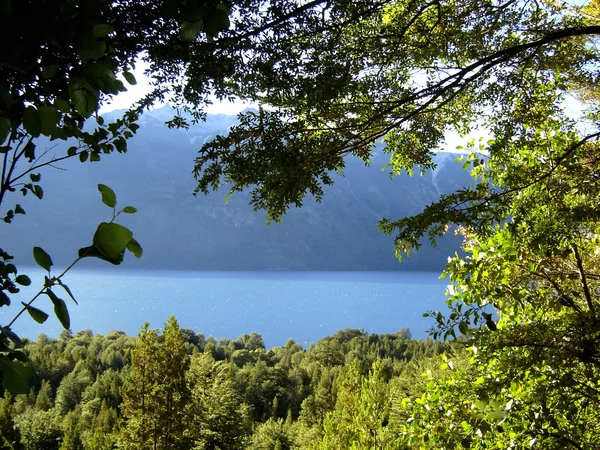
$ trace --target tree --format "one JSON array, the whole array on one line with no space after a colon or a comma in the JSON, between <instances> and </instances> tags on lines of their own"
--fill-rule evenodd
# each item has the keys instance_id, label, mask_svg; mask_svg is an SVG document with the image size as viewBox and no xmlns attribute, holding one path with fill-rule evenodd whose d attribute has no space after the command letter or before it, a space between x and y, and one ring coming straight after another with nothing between
<instances>
[{"instance_id":1,"label":"tree","mask_svg":"<svg viewBox=\"0 0 600 450\"><path fill-rule=\"evenodd\" d=\"M232 192L250 188L254 208L267 210L269 218L277 221L290 205L299 205L308 193L320 198L323 185L332 183L331 171L343 171L345 156L354 155L368 161L373 145L382 139L390 156L390 172L395 175L431 167L431 153L442 146L447 131L465 136L478 128L492 139L469 142L466 167L473 167L474 186L443 197L415 217L380 221L381 230L396 235L396 253L400 259L417 248L425 237L434 242L452 227L466 238L467 256L450 262L450 317L437 314L437 336L452 337L460 331L477 351L474 368L453 373L447 395L430 394L456 406L454 419L463 408L481 410L465 416L465 425L438 436L445 445L486 445L491 432L483 426L479 412L496 414L503 403L507 423L519 445L543 439L546 446L595 446L592 423L598 360L597 266L598 234L598 104L597 89L598 65L599 3L576 6L549 1L435 0L274 2L236 2L228 19L225 6L194 8L195 2L177 3L170 16L151 2L111 2L94 9L68 9L81 23L72 37L49 19L28 39L12 41L34 9L26 2L7 15L8 42L23 46L24 68L11 51L0 62L2 78L8 81L0 96L2 140L19 146L5 145L2 189L10 192L11 161L29 159L32 136L77 137L85 143L66 156L97 159L102 152L121 148L136 113L86 135L80 125L82 118L91 117L101 96L121 90L111 74L126 68L140 49L147 49L157 90L140 104L140 109L154 99L181 94L181 104L201 105L211 87L220 99L235 95L261 103L260 109L241 114L239 126L201 147L195 167L199 193L228 184ZM2 360L3 382L22 378L24 369L13 361L22 356L6 346ZM3 290L11 294L20 280L4 253ZM415 424L439 416L415 401ZM38 175L29 171L25 191L41 197ZM565 114L565 102L574 97L581 103L576 119ZM9 327L1 331L5 342L19 344ZM333 361L342 353L332 344L324 356ZM486 395L495 401L477 408L475 399ZM199 38L201 17L207 34L218 39ZM10 222L21 210L15 206L5 217ZM509 378L496 374L518 374L515 390ZM170 122L175 126L186 126L181 117ZM181 43L176 33L194 43ZM38 251L43 267L47 255ZM218 28L230 29L217 37ZM138 24L129 17L142 17Z\"/></svg>"},{"instance_id":2,"label":"tree","mask_svg":"<svg viewBox=\"0 0 600 450\"><path fill-rule=\"evenodd\" d=\"M15 418L15 428L19 431L20 437L20 442L24 448L33 448L43 450L58 450L61 443L61 431L59 423L57 423L57 418L53 411L43 411L32 409L28 409Z\"/></svg>"},{"instance_id":3,"label":"tree","mask_svg":"<svg viewBox=\"0 0 600 450\"><path fill-rule=\"evenodd\" d=\"M117 425L117 415L114 409L107 407L106 402L103 400L99 413L94 419L89 439L85 446L86 450L109 450L115 448L117 441L117 434L114 432Z\"/></svg>"},{"instance_id":4,"label":"tree","mask_svg":"<svg viewBox=\"0 0 600 450\"><path fill-rule=\"evenodd\" d=\"M22 195L32 194L42 200L41 171L69 158L78 158L82 162L98 162L103 154L126 151L128 138L134 135L138 127L135 121L142 109L168 92L167 84L157 88L133 110L109 125L97 114L100 106L110 97L126 90L124 83L116 77L120 73L129 84L137 84L131 70L141 51L157 63L151 72L170 75L182 73L182 66L172 67L164 52L165 45L183 47L201 36L210 39L229 27L229 6L214 2L184 2L173 0L158 5L155 1L129 2L52 0L40 5L32 1L15 2L10 0L0 6L0 25L2 41L7 50L0 57L0 153L1 157L0 186L0 206L6 206L5 202L19 189ZM117 265L122 261L126 248L140 258L142 249L129 230L113 221L121 213L135 213L135 208L128 206L119 212L115 209L116 197L108 187L99 184L104 203L113 209L112 220L99 224L91 246L82 248L71 265L60 275L51 274L52 258L40 247L33 248L35 262L49 272L43 287L12 320L6 318L0 331L0 369L3 387L14 393L27 391L26 379L33 373L24 363L27 357L15 348L21 347L21 340L12 328L16 319L26 310L40 324L49 316L31 304L42 294L49 296L54 305L56 315L67 330L70 322L66 304L51 288L58 285L75 300L62 278L71 267L84 257L96 257ZM19 274L10 254L0 247L0 306L10 306L10 296L19 292L19 285L27 286L32 282L25 274ZM55 140L70 140L73 144L64 155L53 155L47 150L36 150L38 143L42 147ZM1 212L4 222L10 223L26 211L18 203ZM18 24L33 24L28 31Z\"/></svg>"},{"instance_id":5,"label":"tree","mask_svg":"<svg viewBox=\"0 0 600 450\"><path fill-rule=\"evenodd\" d=\"M393 448L390 444L392 434L387 427L389 422L390 406L390 400L388 384L384 378L382 370L384 366L381 361L376 361L373 365L373 369L368 376L360 376L360 360L355 360L348 366L348 370L343 379L337 395L336 408L328 413L323 422L323 437L319 448L326 449L360 449L364 448L381 449Z\"/></svg>"},{"instance_id":6,"label":"tree","mask_svg":"<svg viewBox=\"0 0 600 450\"><path fill-rule=\"evenodd\" d=\"M271 418L265 422L260 424L252 437L252 448L259 450L289 450L293 448L287 424L281 419L276 420Z\"/></svg>"},{"instance_id":7,"label":"tree","mask_svg":"<svg viewBox=\"0 0 600 450\"><path fill-rule=\"evenodd\" d=\"M184 377L190 363L181 332L175 317L171 316L164 328L164 338L162 343L158 343L157 331L148 329L148 324L144 325L138 337L130 371L122 390L123 401L122 410L126 422L120 438L124 448L133 449L151 448L158 449L187 449L190 443L184 433L186 428L187 406L189 402L189 390Z\"/></svg>"},{"instance_id":8,"label":"tree","mask_svg":"<svg viewBox=\"0 0 600 450\"><path fill-rule=\"evenodd\" d=\"M45 380L42 380L42 384L36 398L35 408L41 410L46 411L52 408L54 404L51 384Z\"/></svg>"},{"instance_id":9,"label":"tree","mask_svg":"<svg viewBox=\"0 0 600 450\"><path fill-rule=\"evenodd\" d=\"M593 448L599 446L595 404L599 400L596 386L599 379L598 289L597 282L598 226L595 205L599 193L591 180L597 172L598 143L561 130L549 119L542 132L538 130L529 141L514 140L519 149L512 161L504 161L498 170L499 157L493 154L477 171L485 181L490 181L500 189L494 207L511 214L502 223L480 230L473 227L464 230L467 240L467 256L454 258L447 267L452 283L449 301L452 313L446 318L436 314L440 334L453 334L457 328L466 335L474 353L470 370L448 374L455 382L436 382L428 395L440 397L441 390L448 400L447 410L476 407L474 411L461 415L467 425L463 438L481 445L490 441L502 446L507 433L514 441L537 443L545 448ZM502 437L493 429L498 423L505 432Z\"/></svg>"},{"instance_id":10,"label":"tree","mask_svg":"<svg viewBox=\"0 0 600 450\"><path fill-rule=\"evenodd\" d=\"M191 400L189 413L187 419L189 436L194 443L194 449L212 450L223 449L245 449L250 431L250 420L248 406L242 403L241 399L234 389L229 368L223 361L215 361L212 355L205 353L193 356L191 365L187 375L188 383L191 393Z\"/></svg>"},{"instance_id":11,"label":"tree","mask_svg":"<svg viewBox=\"0 0 600 450\"><path fill-rule=\"evenodd\" d=\"M509 1L502 4L478 0L460 2L419 0L415 1L347 2L310 2L299 16L295 15L293 3L285 11L294 17L227 49L236 64L246 63L247 71L234 71L229 82L241 96L258 101L270 107L242 114L239 125L201 148L195 170L199 180L198 191L205 192L227 181L233 191L251 188L253 206L266 209L274 220L292 204L299 205L307 192L320 197L322 185L332 182L327 172L343 169L345 154L367 159L376 140L383 139L390 154L390 172L413 171L415 164L430 168L432 151L443 145L445 131L469 132L474 127L486 127L491 135L507 138L524 132L518 124L559 108L565 91L574 86L593 86L595 53L587 38L600 32L595 18L579 8L545 1L523 5ZM415 246L418 242L401 235L399 251L403 244ZM383 222L389 232L394 231L394 223ZM528 107L532 99L536 105L535 115ZM253 58L243 58L244 52L252 52Z\"/></svg>"},{"instance_id":12,"label":"tree","mask_svg":"<svg viewBox=\"0 0 600 450\"><path fill-rule=\"evenodd\" d=\"M290 205L300 206L305 195L322 196L322 186L332 182L329 172L343 170L345 156L354 155L367 161L375 143L382 139L390 156L389 170L393 175L430 168L432 152L441 147L448 131L465 136L478 129L490 139L468 140L465 168L472 168L475 185L445 196L414 217L380 221L383 232L396 235L396 253L400 260L428 239L434 243L451 228L465 237L466 257L455 257L448 266L450 315L435 312L435 337L456 337L460 331L477 352L471 368L458 370L429 386L420 401L413 399L415 440L410 445L478 448L539 443L546 448L592 448L598 446L595 413L600 349L598 305L598 175L598 63L597 37L600 32L599 2L577 7L558 2L419 1L310 3L303 14L267 32L253 35L249 76L232 77L235 90L267 106L241 115L239 126L201 147L195 170L200 193L228 184L232 192L250 188L254 208L267 210L270 219L278 220ZM574 119L565 112L565 102L577 100L580 111Z\"/></svg>"}]
</instances>

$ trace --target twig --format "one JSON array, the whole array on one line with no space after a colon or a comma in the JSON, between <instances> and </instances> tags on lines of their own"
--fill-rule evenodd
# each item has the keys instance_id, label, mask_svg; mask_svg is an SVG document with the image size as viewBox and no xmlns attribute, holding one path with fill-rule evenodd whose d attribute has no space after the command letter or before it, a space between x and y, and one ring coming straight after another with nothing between
<instances>
[{"instance_id":1,"label":"twig","mask_svg":"<svg viewBox=\"0 0 600 450\"><path fill-rule=\"evenodd\" d=\"M40 295L42 295L49 286L45 285L15 316L7 326L9 329L14 323ZM70 269L86 255L87 251L80 256L72 263L57 277L50 278L53 281L60 280ZM53 284L49 285L52 286Z\"/></svg>"}]
</instances>

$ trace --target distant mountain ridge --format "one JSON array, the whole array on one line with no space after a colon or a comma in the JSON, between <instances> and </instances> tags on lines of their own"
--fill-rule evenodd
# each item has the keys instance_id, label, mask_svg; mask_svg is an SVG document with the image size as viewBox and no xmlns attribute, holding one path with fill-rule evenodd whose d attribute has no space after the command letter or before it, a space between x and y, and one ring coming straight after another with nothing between
<instances>
[{"instance_id":1,"label":"distant mountain ridge","mask_svg":"<svg viewBox=\"0 0 600 450\"><path fill-rule=\"evenodd\" d=\"M43 200L15 195L7 201L21 204L27 211L26 216L18 216L13 224L4 226L4 249L17 257L17 263L32 263L31 247L38 244L51 254L56 264L65 265L72 261L78 248L89 244L98 222L109 218L110 212L100 201L97 184L104 183L116 192L120 206L132 205L139 209L137 214L121 218L144 248L144 255L140 261L128 256L124 264L131 268L186 270L284 270L295 271L318 270L441 270L449 256L459 248L459 239L449 235L436 249L427 245L401 265L393 256L393 239L377 231L377 221L384 217L393 219L417 213L443 193L451 192L470 183L470 177L454 159L457 155L442 152L435 157L438 167L422 176L390 178L388 173L379 169L389 161L386 154L376 150L368 168L359 159L347 159L344 177L334 175L335 185L326 188L322 204L308 198L302 208L290 210L281 224L266 225L263 212L254 212L248 204L248 193L234 194L228 204L224 203L225 192L196 197L192 195L195 183L191 173L195 156L201 145L219 133L224 134L236 120L236 116L208 115L206 122L192 125L189 130L169 129L163 122L172 117L174 110L169 106L143 114L137 135L130 140L128 153L107 155L98 164L68 161L58 170L43 171L42 183L45 193ZM64 154L67 144L53 149L58 154ZM119 112L106 114L108 119Z\"/></svg>"}]
</instances>

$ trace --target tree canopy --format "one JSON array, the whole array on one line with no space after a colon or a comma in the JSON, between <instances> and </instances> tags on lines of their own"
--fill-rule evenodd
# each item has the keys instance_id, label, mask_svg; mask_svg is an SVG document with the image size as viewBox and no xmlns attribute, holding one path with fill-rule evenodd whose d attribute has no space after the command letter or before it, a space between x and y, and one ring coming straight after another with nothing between
<instances>
[{"instance_id":1,"label":"tree canopy","mask_svg":"<svg viewBox=\"0 0 600 450\"><path fill-rule=\"evenodd\" d=\"M98 112L100 105L127 88L119 75L129 84L137 84L131 70L140 52L160 63L160 73L169 68L169 63L161 53L166 45L184 46L199 38L210 39L229 26L229 5L215 2L129 2L56 0L43 3L7 0L0 5L0 22L4 51L0 57L0 153L1 157L0 206L10 200L11 206L2 211L4 223L10 223L26 212L19 203L12 207L15 193L43 198L42 171L66 159L77 158L82 162L99 162L102 154L127 151L127 140L134 135L138 127L135 122L142 108L164 95L165 89L157 87L140 105L112 123L106 124ZM113 210L112 218L99 224L90 245L80 249L73 261L62 274L52 274L53 259L42 247L33 246L33 255L37 264L48 272L42 287L11 319L5 315L0 332L0 368L3 386L13 392L26 390L25 377L32 372L20 363L26 361L26 355L14 348L22 346L21 338L13 330L13 323L25 310L36 322L43 323L49 315L32 304L44 293L52 301L56 315L66 330L70 327L67 304L51 289L58 285L75 301L73 294L61 279L76 262L87 257L96 257L116 265L121 264L126 249L139 258L143 251L130 230L115 222L120 213L133 214L137 210L129 205L118 211L116 195L107 185L99 184L102 201ZM32 283L28 276L19 273L4 242L0 251L0 306L11 306L11 296ZM72 144L63 155L51 154L47 144L58 139ZM40 151L36 146L40 140L46 148ZM178 91L166 89L175 95Z\"/></svg>"},{"instance_id":2,"label":"tree canopy","mask_svg":"<svg viewBox=\"0 0 600 450\"><path fill-rule=\"evenodd\" d=\"M545 448L592 448L598 445L595 430L600 343L598 307L598 136L598 35L600 28L598 1L576 6L550 1L524 2L460 1L329 2L315 4L280 27L252 36L250 48L231 47L232 58L249 69L231 77L231 86L239 95L260 101L261 109L241 114L239 126L201 147L195 170L200 193L227 184L232 191L251 189L253 207L266 209L270 218L278 220L290 205L300 205L305 194L322 195L322 185L331 183L330 171L343 171L345 156L354 155L368 161L374 144L382 139L390 156L389 173L414 172L430 166L432 153L443 148L448 132L482 134L480 141L465 138L465 169L472 170L475 185L443 197L415 217L382 219L380 229L396 236L396 254L401 260L427 238L434 242L451 229L464 236L466 256L452 258L447 268L449 313L428 312L437 321L434 337L458 337L459 331L474 353L469 368L455 369L445 362L447 372L432 380L423 396L406 400L414 409L404 429L415 446L484 448L541 444Z\"/></svg>"}]
</instances>

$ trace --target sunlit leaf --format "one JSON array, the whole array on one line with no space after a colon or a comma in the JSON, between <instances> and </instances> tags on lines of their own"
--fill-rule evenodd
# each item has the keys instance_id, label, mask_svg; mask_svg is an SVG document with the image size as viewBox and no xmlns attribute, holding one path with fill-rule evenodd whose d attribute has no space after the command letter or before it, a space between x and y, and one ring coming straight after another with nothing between
<instances>
[{"instance_id":1,"label":"sunlit leaf","mask_svg":"<svg viewBox=\"0 0 600 450\"><path fill-rule=\"evenodd\" d=\"M94 236L93 241L94 247L96 247L101 254L112 260L116 259L126 248L132 238L133 234L130 230L119 224L103 222L98 227Z\"/></svg>"},{"instance_id":2,"label":"sunlit leaf","mask_svg":"<svg viewBox=\"0 0 600 450\"><path fill-rule=\"evenodd\" d=\"M112 189L107 186L103 184L98 184L98 189L100 192L102 196L102 202L108 206L112 208L114 208L115 207L117 202L116 195Z\"/></svg>"},{"instance_id":3,"label":"sunlit leaf","mask_svg":"<svg viewBox=\"0 0 600 450\"><path fill-rule=\"evenodd\" d=\"M127 246L127 249L133 253L136 258L140 258L143 254L143 250L139 243L133 238L132 238Z\"/></svg>"}]
</instances>

